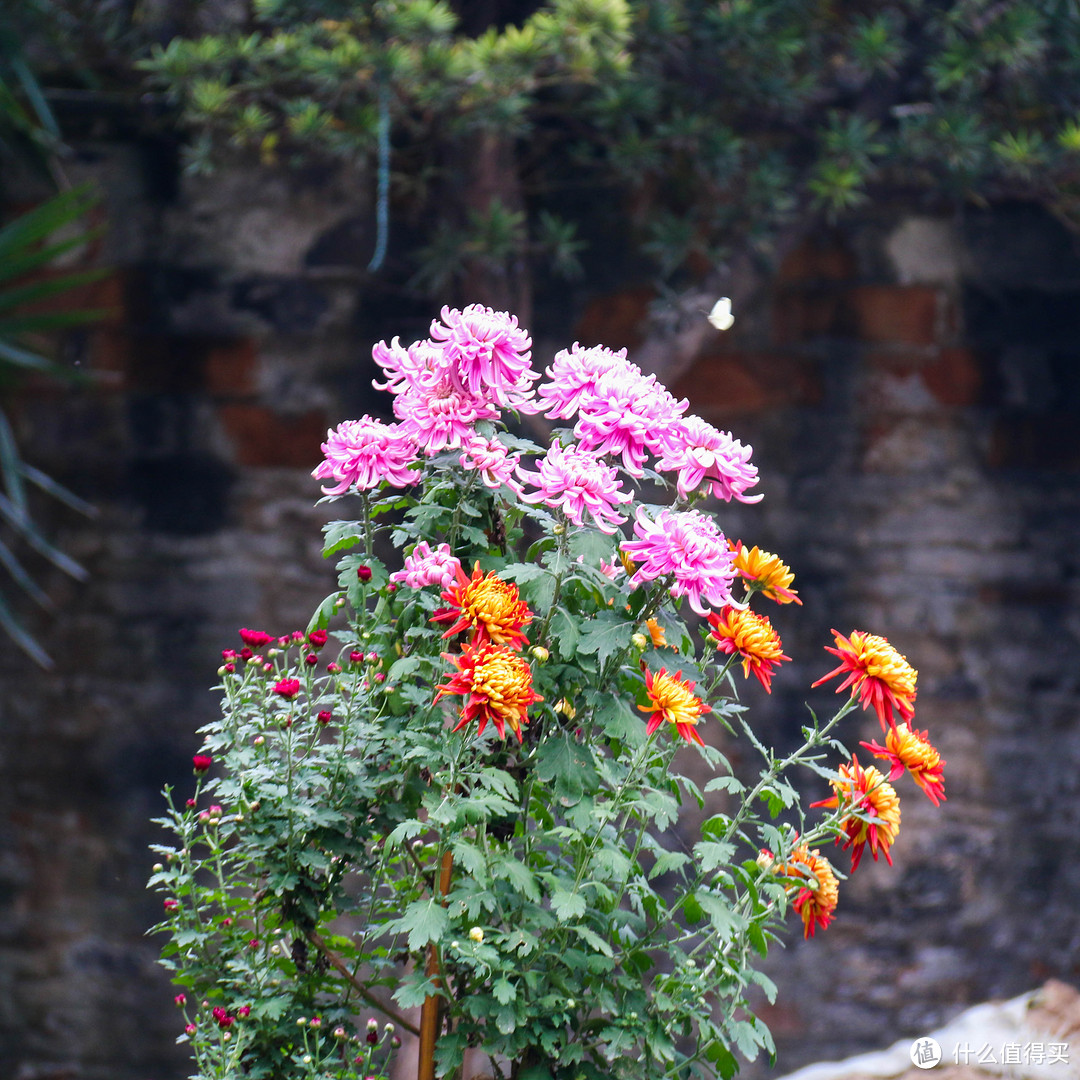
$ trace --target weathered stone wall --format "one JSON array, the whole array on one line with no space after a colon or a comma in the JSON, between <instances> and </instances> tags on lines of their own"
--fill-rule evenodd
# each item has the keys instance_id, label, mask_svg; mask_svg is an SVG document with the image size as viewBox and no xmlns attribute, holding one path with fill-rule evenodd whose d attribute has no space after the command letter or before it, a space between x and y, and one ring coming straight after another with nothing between
<instances>
[{"instance_id":1,"label":"weathered stone wall","mask_svg":"<svg viewBox=\"0 0 1080 1080\"><path fill-rule=\"evenodd\" d=\"M1080 380L1073 337L1080 271L1069 237L1046 215L1020 207L947 221L893 213L811 240L788 259L774 284L677 386L699 412L754 445L766 501L723 510L724 530L781 553L794 569L804 605L774 614L792 663L776 676L771 699L748 686L746 697L778 746L795 741L807 701L822 712L839 700L808 685L828 669L829 627L886 634L920 671L919 717L947 758L947 803L939 810L909 790L893 869L868 860L842 889L837 921L823 936L776 951L767 961L781 998L766 1014L782 1047L784 1068L919 1033L969 1002L1024 991L1051 974L1077 981L1080 882L1077 569L1080 556ZM58 665L42 674L1 641L0 1021L0 1077L173 1080L186 1074L169 987L143 930L159 916L158 900L144 891L162 783L188 784L195 728L210 716L217 653L243 624L283 631L301 625L334 581L322 558L312 469L327 425L384 406L370 389L372 340L421 337L434 311L384 297L360 272L370 249L365 193L343 176L272 178L239 170L179 183L138 144L82 146L80 169L103 184L110 230L102 255L116 270L97 290L116 314L73 344L73 356L100 379L80 392L30 387L13 413L28 456L100 507L96 521L44 507L62 542L92 573L83 586L44 571L62 613L33 623ZM563 317L532 328L538 341L565 345L603 322L612 348L631 341L643 298L632 282L614 297L577 296ZM876 719L858 717L845 732L849 743L878 734Z\"/></svg>"}]
</instances>

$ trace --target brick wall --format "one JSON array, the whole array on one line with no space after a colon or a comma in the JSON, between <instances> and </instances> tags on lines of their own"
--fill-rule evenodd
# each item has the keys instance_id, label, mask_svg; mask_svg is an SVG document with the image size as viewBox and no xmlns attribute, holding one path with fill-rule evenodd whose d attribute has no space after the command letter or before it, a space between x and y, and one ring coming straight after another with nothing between
<instances>
[{"instance_id":1,"label":"brick wall","mask_svg":"<svg viewBox=\"0 0 1080 1080\"><path fill-rule=\"evenodd\" d=\"M724 530L785 556L806 605L774 616L793 662L776 676L770 699L749 686L745 695L778 747L793 743L808 701L823 712L835 699L808 686L826 670L830 626L885 633L920 671L919 719L946 756L948 802L937 812L917 793L908 796L893 869L867 861L843 888L836 924L809 944L795 938L767 961L782 994L768 1014L788 1067L920 1032L975 999L1023 991L1051 974L1076 981L1080 733L1077 722L1080 623L1075 615L1080 535L1080 380L1073 343L1080 274L1070 239L1047 217L1019 206L950 221L893 213L808 239L728 334L717 336L676 388L704 416L754 445L766 498L758 507L724 507ZM162 783L187 784L195 728L215 711L210 686L219 651L243 624L283 631L300 625L332 584L332 569L321 561L313 468L327 425L383 407L370 388L372 340L421 337L434 310L384 297L361 274L367 204L343 176L307 184L242 172L162 187L132 145L84 146L80 170L102 182L110 230L103 255L116 271L98 287L113 317L73 342L70 355L99 376L89 390L27 389L13 415L28 456L100 507L92 523L56 507L42 508L64 546L92 572L84 586L43 570L62 613L54 620L29 616L58 665L42 674L0 642L3 738L0 855L0 1059L19 1080L65 1076L102 1080L172 1080L185 1074L170 990L143 929L157 918L157 901L143 890ZM573 299L580 318L532 328L537 339L632 344L647 294L630 286L602 302ZM844 733L849 743L878 734L876 721L856 718Z\"/></svg>"}]
</instances>

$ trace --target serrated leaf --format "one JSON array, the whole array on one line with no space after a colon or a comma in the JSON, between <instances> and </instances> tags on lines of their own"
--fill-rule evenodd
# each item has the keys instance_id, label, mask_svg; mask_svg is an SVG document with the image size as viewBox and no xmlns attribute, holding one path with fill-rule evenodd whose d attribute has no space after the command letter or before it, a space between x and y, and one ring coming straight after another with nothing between
<instances>
[{"instance_id":1,"label":"serrated leaf","mask_svg":"<svg viewBox=\"0 0 1080 1080\"><path fill-rule=\"evenodd\" d=\"M587 943L591 948L609 958L613 957L613 951L609 943L589 927L580 924L572 927L573 931Z\"/></svg>"},{"instance_id":2,"label":"serrated leaf","mask_svg":"<svg viewBox=\"0 0 1080 1080\"><path fill-rule=\"evenodd\" d=\"M500 977L493 983L492 992L497 1001L502 1005L506 1005L515 999L517 995L516 987L504 977Z\"/></svg>"},{"instance_id":3,"label":"serrated leaf","mask_svg":"<svg viewBox=\"0 0 1080 1080\"><path fill-rule=\"evenodd\" d=\"M449 921L449 916L445 908L434 898L412 901L406 908L404 915L392 924L394 930L401 932L409 932L408 947L411 952L417 952L426 945L439 939L445 931Z\"/></svg>"},{"instance_id":4,"label":"serrated leaf","mask_svg":"<svg viewBox=\"0 0 1080 1080\"><path fill-rule=\"evenodd\" d=\"M552 893L551 900L552 909L561 923L574 918L580 918L586 912L586 901L584 896L580 891L572 893L562 888L558 888Z\"/></svg>"},{"instance_id":5,"label":"serrated leaf","mask_svg":"<svg viewBox=\"0 0 1080 1080\"><path fill-rule=\"evenodd\" d=\"M624 650L630 643L633 623L607 611L602 611L584 625L581 632L577 651L587 655L595 654L601 667L614 655Z\"/></svg>"},{"instance_id":6,"label":"serrated leaf","mask_svg":"<svg viewBox=\"0 0 1080 1080\"><path fill-rule=\"evenodd\" d=\"M694 845L694 853L702 873L708 874L720 866L725 866L729 864L734 854L734 845L726 842L706 841L701 841Z\"/></svg>"},{"instance_id":7,"label":"serrated leaf","mask_svg":"<svg viewBox=\"0 0 1080 1080\"><path fill-rule=\"evenodd\" d=\"M665 851L658 855L654 864L648 875L650 881L664 874L678 870L689 861L689 857L685 852L671 851Z\"/></svg>"}]
</instances>

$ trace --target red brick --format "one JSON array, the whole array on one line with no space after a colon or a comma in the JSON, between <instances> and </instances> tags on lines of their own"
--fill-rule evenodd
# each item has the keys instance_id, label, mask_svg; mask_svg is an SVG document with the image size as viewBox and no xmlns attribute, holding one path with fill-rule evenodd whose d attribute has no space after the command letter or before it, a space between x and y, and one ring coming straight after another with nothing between
<instances>
[{"instance_id":1,"label":"red brick","mask_svg":"<svg viewBox=\"0 0 1080 1080\"><path fill-rule=\"evenodd\" d=\"M255 342L250 339L240 339L233 342L214 343L208 348L204 363L205 388L211 395L227 397L248 396L256 392L255 380L257 364L257 350Z\"/></svg>"},{"instance_id":2,"label":"red brick","mask_svg":"<svg viewBox=\"0 0 1080 1080\"><path fill-rule=\"evenodd\" d=\"M982 384L982 374L977 359L971 350L962 348L941 349L936 361L926 366L920 375L928 389L942 405L953 407L971 406L978 403Z\"/></svg>"},{"instance_id":3,"label":"red brick","mask_svg":"<svg viewBox=\"0 0 1080 1080\"><path fill-rule=\"evenodd\" d=\"M314 468L320 459L320 445L326 438L327 420L322 410L311 410L299 415L282 415L258 404L222 404L217 411L224 429L233 444L236 463L243 466Z\"/></svg>"},{"instance_id":4,"label":"red brick","mask_svg":"<svg viewBox=\"0 0 1080 1080\"><path fill-rule=\"evenodd\" d=\"M807 239L784 258L777 273L777 281L790 283L797 282L842 281L854 278L857 269L854 255L836 240L813 240Z\"/></svg>"},{"instance_id":5,"label":"red brick","mask_svg":"<svg viewBox=\"0 0 1080 1080\"><path fill-rule=\"evenodd\" d=\"M836 333L840 296L834 288L817 286L795 286L778 290L772 305L773 339L779 345L797 344L822 336Z\"/></svg>"},{"instance_id":6,"label":"red brick","mask_svg":"<svg viewBox=\"0 0 1080 1080\"><path fill-rule=\"evenodd\" d=\"M858 286L847 290L841 322L841 330L867 342L893 342L920 345L932 345L938 340L939 320L943 297L939 290L925 286Z\"/></svg>"},{"instance_id":7,"label":"red brick","mask_svg":"<svg viewBox=\"0 0 1080 1080\"><path fill-rule=\"evenodd\" d=\"M899 376L907 376L920 371L926 366L935 362L939 351L932 349L913 349L909 347L867 347L863 352L864 364L869 369Z\"/></svg>"},{"instance_id":8,"label":"red brick","mask_svg":"<svg viewBox=\"0 0 1080 1080\"><path fill-rule=\"evenodd\" d=\"M573 338L584 346L605 345L615 350L636 347L643 339L643 327L649 305L656 297L656 291L650 286L641 286L595 298L590 301L574 329Z\"/></svg>"},{"instance_id":9,"label":"red brick","mask_svg":"<svg viewBox=\"0 0 1080 1080\"><path fill-rule=\"evenodd\" d=\"M693 410L702 413L720 417L819 402L823 393L816 373L804 360L781 353L763 352L731 352L700 357L672 389L676 396L689 398Z\"/></svg>"}]
</instances>

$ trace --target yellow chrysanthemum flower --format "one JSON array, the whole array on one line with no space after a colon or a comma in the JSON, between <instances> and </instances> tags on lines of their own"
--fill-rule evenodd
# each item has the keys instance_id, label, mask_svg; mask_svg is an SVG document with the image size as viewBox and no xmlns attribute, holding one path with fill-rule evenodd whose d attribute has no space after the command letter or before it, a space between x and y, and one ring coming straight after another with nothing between
<instances>
[{"instance_id":1,"label":"yellow chrysanthemum flower","mask_svg":"<svg viewBox=\"0 0 1080 1080\"><path fill-rule=\"evenodd\" d=\"M777 555L762 550L755 546L748 550L740 540L730 545L735 554L733 567L746 582L751 591L756 591L780 604L795 603L802 604L795 590L790 588L795 576L789 568Z\"/></svg>"},{"instance_id":2,"label":"yellow chrysanthemum flower","mask_svg":"<svg viewBox=\"0 0 1080 1080\"><path fill-rule=\"evenodd\" d=\"M837 675L847 673L847 677L836 690L837 694L850 687L853 697L858 696L864 709L872 705L884 730L896 724L895 711L905 723L914 717L917 672L885 638L856 630L847 639L834 629L837 648L825 647L827 651L840 658L842 664L811 685L816 687Z\"/></svg>"},{"instance_id":3,"label":"yellow chrysanthemum flower","mask_svg":"<svg viewBox=\"0 0 1080 1080\"><path fill-rule=\"evenodd\" d=\"M864 770L853 755L850 764L841 764L838 770L839 777L830 783L835 793L831 798L813 803L812 807L841 808L849 813L839 823L847 838L842 850L852 849L852 873L856 870L865 847L869 843L873 858L877 861L879 850L891 866L890 847L898 835L901 817L899 799L895 791L878 769L872 766ZM852 811L862 816L857 818Z\"/></svg>"},{"instance_id":4,"label":"yellow chrysanthemum flower","mask_svg":"<svg viewBox=\"0 0 1080 1080\"><path fill-rule=\"evenodd\" d=\"M478 645L488 642L520 648L528 641L521 629L532 620L533 614L520 596L516 585L502 580L493 571L484 576L477 561L471 578L466 578L459 566L456 580L441 596L450 605L435 612L430 619L434 622L448 622L458 620L441 636L445 638L470 627L474 632L473 644Z\"/></svg>"},{"instance_id":5,"label":"yellow chrysanthemum flower","mask_svg":"<svg viewBox=\"0 0 1080 1080\"><path fill-rule=\"evenodd\" d=\"M696 683L681 681L681 671L672 676L664 669L655 674L649 669L645 669L646 687L650 702L647 706L638 706L640 711L651 712L647 726L647 734L651 736L665 719L673 724L680 735L688 741L703 745L703 741L695 729L700 715L710 709L692 692Z\"/></svg>"}]
</instances>

